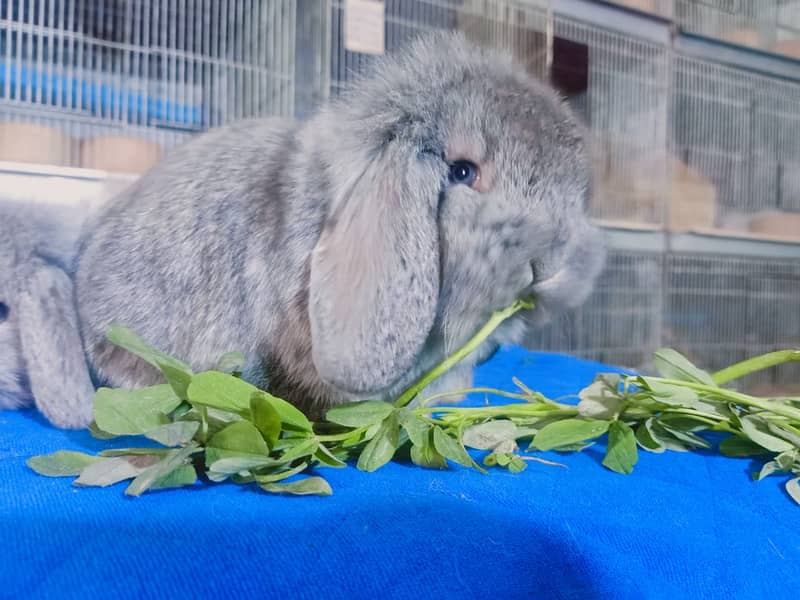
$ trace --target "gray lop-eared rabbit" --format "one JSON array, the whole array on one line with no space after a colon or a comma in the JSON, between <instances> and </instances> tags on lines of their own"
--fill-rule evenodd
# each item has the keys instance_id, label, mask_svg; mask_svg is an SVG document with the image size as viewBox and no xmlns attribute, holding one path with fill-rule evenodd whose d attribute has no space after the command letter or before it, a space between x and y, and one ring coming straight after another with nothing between
<instances>
[{"instance_id":1,"label":"gray lop-eared rabbit","mask_svg":"<svg viewBox=\"0 0 800 600\"><path fill-rule=\"evenodd\" d=\"M370 75L305 123L271 119L242 122L201 135L169 155L164 161L100 211L80 244L75 285L84 345L96 383L129 388L161 381L153 368L107 342L104 336L112 323L130 327L149 343L201 370L211 368L222 353L239 350L250 360L243 376L317 416L327 406L355 398L389 399L473 335L493 311L532 291L539 308L506 322L473 357L435 385L455 390L469 385L473 365L487 358L499 344L520 342L527 330L551 310L577 305L587 297L605 256L598 231L591 227L583 212L591 174L581 128L557 95L506 58L469 45L460 35L447 33L421 37L400 53L380 59Z\"/></svg>"},{"instance_id":2,"label":"gray lop-eared rabbit","mask_svg":"<svg viewBox=\"0 0 800 600\"><path fill-rule=\"evenodd\" d=\"M84 427L91 418L91 401L93 389L82 347L73 300L73 285L69 270L81 220L88 211L81 207L61 210L2 199L0 203L0 408L15 408L35 403L40 412L56 425L64 427Z\"/></svg>"}]
</instances>

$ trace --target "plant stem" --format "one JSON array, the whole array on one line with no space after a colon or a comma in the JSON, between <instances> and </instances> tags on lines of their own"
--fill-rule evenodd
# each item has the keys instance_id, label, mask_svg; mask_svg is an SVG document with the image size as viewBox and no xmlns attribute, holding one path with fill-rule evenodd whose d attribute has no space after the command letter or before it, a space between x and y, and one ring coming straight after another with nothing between
<instances>
[{"instance_id":1,"label":"plant stem","mask_svg":"<svg viewBox=\"0 0 800 600\"><path fill-rule=\"evenodd\" d=\"M513 417L574 416L578 414L577 406L561 405L556 408L551 407L550 405L525 403L527 404L515 404L481 407L425 407L413 409L414 414L421 415L433 413L441 413L449 415L462 416L474 420L493 417Z\"/></svg>"},{"instance_id":2,"label":"plant stem","mask_svg":"<svg viewBox=\"0 0 800 600\"><path fill-rule=\"evenodd\" d=\"M200 433L199 437L201 442L204 444L208 441L208 432L209 428L208 419L208 411L206 406L200 406L199 411L201 419L200 428Z\"/></svg>"},{"instance_id":3,"label":"plant stem","mask_svg":"<svg viewBox=\"0 0 800 600\"><path fill-rule=\"evenodd\" d=\"M465 389L439 393L425 398L420 405L423 406L429 406L431 401L443 398L455 396L461 396L469 394L482 393L495 396L503 397L520 400L532 400L536 402L540 402L540 396L531 396L527 394L508 392L491 388L468 388Z\"/></svg>"},{"instance_id":4,"label":"plant stem","mask_svg":"<svg viewBox=\"0 0 800 600\"><path fill-rule=\"evenodd\" d=\"M348 438L358 434L369 429L369 426L363 426L358 428L350 429L341 433L336 434L318 435L316 436L318 440L323 441L340 441Z\"/></svg>"},{"instance_id":5,"label":"plant stem","mask_svg":"<svg viewBox=\"0 0 800 600\"><path fill-rule=\"evenodd\" d=\"M758 398L730 390L709 385L679 380L651 377L649 379L670 385L680 386L688 388L714 396L721 397L734 403L764 410L795 420L800 420L800 410L780 403Z\"/></svg>"},{"instance_id":6,"label":"plant stem","mask_svg":"<svg viewBox=\"0 0 800 600\"><path fill-rule=\"evenodd\" d=\"M789 349L768 353L745 360L718 371L711 376L714 382L719 385L735 380L754 372L765 369L785 363L795 361L800 361L800 349Z\"/></svg>"},{"instance_id":7,"label":"plant stem","mask_svg":"<svg viewBox=\"0 0 800 600\"><path fill-rule=\"evenodd\" d=\"M400 396L395 403L395 407L405 407L416 398L419 393L433 381L448 371L472 352L493 333L501 323L522 309L531 309L534 305L531 301L517 300L507 308L494 312L485 325L458 350L428 372L404 392Z\"/></svg>"}]
</instances>

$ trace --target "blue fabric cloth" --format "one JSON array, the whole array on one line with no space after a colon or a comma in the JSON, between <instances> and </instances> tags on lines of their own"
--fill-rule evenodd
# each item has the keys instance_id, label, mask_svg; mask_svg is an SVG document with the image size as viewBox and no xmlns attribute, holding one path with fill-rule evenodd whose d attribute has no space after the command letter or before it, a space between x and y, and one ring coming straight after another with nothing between
<instances>
[{"instance_id":1,"label":"blue fabric cloth","mask_svg":"<svg viewBox=\"0 0 800 600\"><path fill-rule=\"evenodd\" d=\"M780 479L751 482L751 461L688 453L642 454L632 476L617 475L600 466L602 450L593 448L576 455L544 454L567 465L568 469L533 463L519 475L497 470L485 475L463 468L440 472L394 463L370 475L351 468L323 471L335 490L333 497L277 497L227 484L151 493L134 500L123 495L124 483L107 489L74 488L68 480L35 476L23 463L28 456L62 449L97 450L103 446L86 433L55 431L30 411L0 413L0 596L11 598L240 598L252 596L298 598L679 598L797 598L800 588L800 509L786 496ZM512 374L552 397L576 392L607 366L560 356L510 348L502 350L477 371L477 384L511 388Z\"/></svg>"}]
</instances>

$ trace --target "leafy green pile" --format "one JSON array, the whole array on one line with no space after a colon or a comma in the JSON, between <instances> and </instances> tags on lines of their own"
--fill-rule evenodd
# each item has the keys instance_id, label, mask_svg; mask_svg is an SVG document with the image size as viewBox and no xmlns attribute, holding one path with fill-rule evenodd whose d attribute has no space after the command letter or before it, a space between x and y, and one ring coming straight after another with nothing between
<instances>
[{"instance_id":1,"label":"leafy green pile","mask_svg":"<svg viewBox=\"0 0 800 600\"><path fill-rule=\"evenodd\" d=\"M520 301L495 314L469 342L402 394L395 403L364 401L337 406L327 411L325 423L312 423L296 407L240 379L242 357L236 353L222 356L216 370L194 374L186 364L146 345L132 331L115 326L109 333L109 340L160 369L167 383L131 391L101 387L95 395L92 435L105 439L123 436L144 436L146 446L108 449L96 456L69 450L31 458L27 465L40 474L51 476L76 476L75 485L104 486L131 479L125 494L137 496L148 490L192 485L199 479L256 485L268 493L331 495L332 489L317 470L324 467L343 468L352 460L361 471L373 472L393 459L408 459L422 467L444 469L452 462L486 472L484 467L501 467L519 473L532 460L556 464L521 452L519 443L527 443L526 451L581 451L607 435L604 465L617 473L632 473L640 449L651 452L713 449L713 438L722 436L717 449L726 456L763 459L756 480L777 472L789 475L785 490L800 504L800 398L758 398L722 386L755 371L800 359L800 349L774 352L739 363L712 375L696 367L672 349L656 351L653 362L659 376L599 374L591 385L579 392L577 405L557 402L531 390L515 378L516 393L479 387L421 398L424 388L479 346L505 319L532 304ZM468 393L485 393L511 403L473 407L429 405L445 396L459 396ZM480 465L475 459L466 448L483 451Z\"/></svg>"}]
</instances>

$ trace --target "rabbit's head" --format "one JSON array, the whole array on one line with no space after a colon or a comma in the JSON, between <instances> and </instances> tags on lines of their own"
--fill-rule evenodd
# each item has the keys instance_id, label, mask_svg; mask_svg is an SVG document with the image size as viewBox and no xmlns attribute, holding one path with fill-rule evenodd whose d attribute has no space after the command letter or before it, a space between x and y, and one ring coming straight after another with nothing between
<instances>
[{"instance_id":1,"label":"rabbit's head","mask_svg":"<svg viewBox=\"0 0 800 600\"><path fill-rule=\"evenodd\" d=\"M496 310L523 296L534 295L538 304L533 316L578 305L586 298L603 263L604 254L598 231L591 227L584 213L590 182L590 165L586 155L583 130L559 97L505 57L473 47L459 34L446 33L421 38L399 54L383 58L369 75L310 124L315 143L308 169L319 187L328 189L332 202L311 262L309 306L314 363L323 378L336 387L359 395L392 386L434 338L449 351L461 344Z\"/></svg>"}]
</instances>

